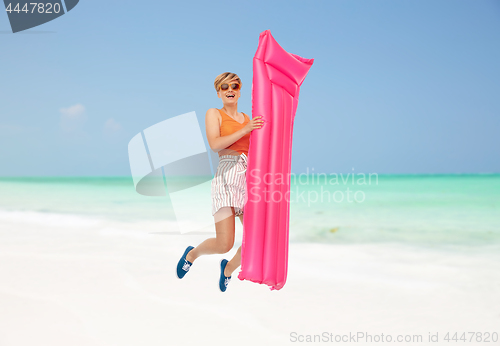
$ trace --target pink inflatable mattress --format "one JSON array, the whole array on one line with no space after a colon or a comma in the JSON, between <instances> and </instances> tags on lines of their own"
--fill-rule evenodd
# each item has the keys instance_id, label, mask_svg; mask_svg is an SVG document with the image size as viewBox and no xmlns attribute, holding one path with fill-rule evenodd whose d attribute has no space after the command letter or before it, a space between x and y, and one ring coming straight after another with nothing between
<instances>
[{"instance_id":1,"label":"pink inflatable mattress","mask_svg":"<svg viewBox=\"0 0 500 346\"><path fill-rule=\"evenodd\" d=\"M252 117L263 116L264 126L260 129L252 131L248 156L247 177L247 200L244 211L241 271L237 277L241 280L246 280L271 286L271 290L280 290L286 283L288 260L291 161L293 125L298 102L300 87L315 59L308 59L286 52L275 40L268 29L260 34L258 48L253 60Z\"/></svg>"}]
</instances>

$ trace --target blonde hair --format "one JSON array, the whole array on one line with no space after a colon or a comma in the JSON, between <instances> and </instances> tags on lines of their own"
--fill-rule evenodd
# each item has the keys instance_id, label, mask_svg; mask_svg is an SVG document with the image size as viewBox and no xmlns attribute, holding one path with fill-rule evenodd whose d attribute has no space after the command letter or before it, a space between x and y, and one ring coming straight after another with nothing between
<instances>
[{"instance_id":1,"label":"blonde hair","mask_svg":"<svg viewBox=\"0 0 500 346\"><path fill-rule=\"evenodd\" d=\"M239 83L241 88L242 84L242 83L240 79L237 74L229 72L225 72L217 76L214 83L214 87L218 93L220 85L224 83L229 82L236 79Z\"/></svg>"}]
</instances>

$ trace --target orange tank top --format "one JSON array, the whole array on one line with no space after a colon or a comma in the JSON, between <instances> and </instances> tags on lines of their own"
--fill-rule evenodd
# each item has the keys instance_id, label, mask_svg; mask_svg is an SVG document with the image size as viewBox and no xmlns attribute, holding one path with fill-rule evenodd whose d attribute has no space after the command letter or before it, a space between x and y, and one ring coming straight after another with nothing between
<instances>
[{"instance_id":1,"label":"orange tank top","mask_svg":"<svg viewBox=\"0 0 500 346\"><path fill-rule=\"evenodd\" d=\"M245 127L250 120L244 112L245 119L243 123L239 123L224 112L220 109L219 109L222 119L220 130L220 135L225 136L229 135ZM248 134L242 137L231 145L226 148L239 152L240 154L243 153L248 156L249 143L250 139L250 132Z\"/></svg>"}]
</instances>

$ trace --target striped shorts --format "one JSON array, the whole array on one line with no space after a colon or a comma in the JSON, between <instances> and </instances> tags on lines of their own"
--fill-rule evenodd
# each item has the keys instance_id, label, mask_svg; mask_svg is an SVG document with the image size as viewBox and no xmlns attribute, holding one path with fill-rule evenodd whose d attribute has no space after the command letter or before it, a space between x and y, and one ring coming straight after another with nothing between
<instances>
[{"instance_id":1,"label":"striped shorts","mask_svg":"<svg viewBox=\"0 0 500 346\"><path fill-rule=\"evenodd\" d=\"M221 208L230 206L234 207L236 216L243 215L244 207L246 200L246 181L247 157L243 152L240 156L230 155L224 155L220 157L216 173L211 184L212 206L212 216Z\"/></svg>"}]
</instances>

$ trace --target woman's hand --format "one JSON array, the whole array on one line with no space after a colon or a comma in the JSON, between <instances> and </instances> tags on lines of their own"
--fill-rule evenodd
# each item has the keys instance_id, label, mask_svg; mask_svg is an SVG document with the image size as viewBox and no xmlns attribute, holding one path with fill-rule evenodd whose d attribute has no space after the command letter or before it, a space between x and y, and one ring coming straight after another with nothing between
<instances>
[{"instance_id":1,"label":"woman's hand","mask_svg":"<svg viewBox=\"0 0 500 346\"><path fill-rule=\"evenodd\" d=\"M254 130L255 129L260 129L263 125L264 121L258 118L262 118L262 116L256 116L250 120L244 128L244 129L247 134Z\"/></svg>"}]
</instances>

